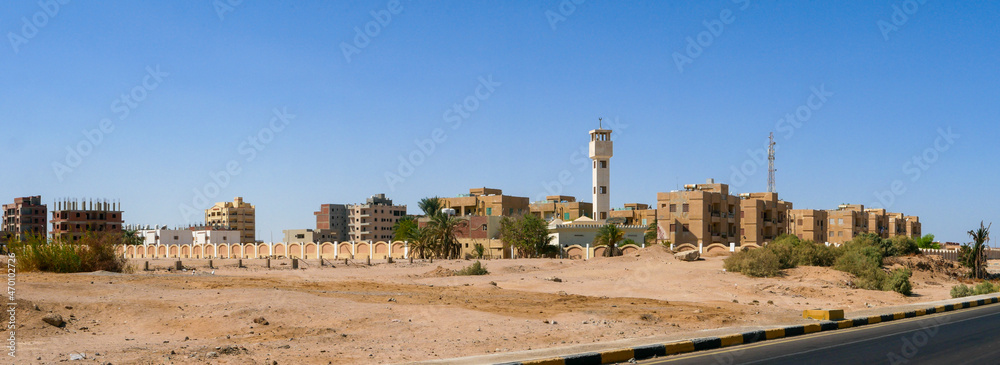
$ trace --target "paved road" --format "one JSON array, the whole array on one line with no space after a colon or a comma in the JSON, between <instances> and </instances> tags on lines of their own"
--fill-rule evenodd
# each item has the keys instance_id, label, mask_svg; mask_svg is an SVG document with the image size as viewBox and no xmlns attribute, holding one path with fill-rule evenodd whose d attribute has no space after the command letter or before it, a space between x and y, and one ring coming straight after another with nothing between
<instances>
[{"instance_id":1,"label":"paved road","mask_svg":"<svg viewBox=\"0 0 1000 365\"><path fill-rule=\"evenodd\" d=\"M824 364L942 364L950 365L967 364L1000 364L1000 305L995 304L986 306L877 324L800 336L714 350L666 357L638 362L642 364L797 364L817 365Z\"/></svg>"}]
</instances>

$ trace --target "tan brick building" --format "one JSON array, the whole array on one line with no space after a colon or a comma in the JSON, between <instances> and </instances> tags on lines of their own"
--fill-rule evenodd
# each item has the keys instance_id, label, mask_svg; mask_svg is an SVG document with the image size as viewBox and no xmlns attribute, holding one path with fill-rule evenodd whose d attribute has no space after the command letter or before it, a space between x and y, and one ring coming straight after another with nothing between
<instances>
[{"instance_id":1,"label":"tan brick building","mask_svg":"<svg viewBox=\"0 0 1000 365\"><path fill-rule=\"evenodd\" d=\"M788 217L789 233L796 236L801 240L810 240L817 243L823 243L827 242L828 227L827 216L827 211L823 210L805 209L793 209L788 211Z\"/></svg>"},{"instance_id":2,"label":"tan brick building","mask_svg":"<svg viewBox=\"0 0 1000 365\"><path fill-rule=\"evenodd\" d=\"M442 208L450 208L455 210L455 214L459 216L473 215L486 216L511 216L524 215L530 213L530 206L528 197L522 197L503 195L501 189L484 188L471 188L469 194L464 194L457 197L441 198Z\"/></svg>"},{"instance_id":3,"label":"tan brick building","mask_svg":"<svg viewBox=\"0 0 1000 365\"><path fill-rule=\"evenodd\" d=\"M868 232L869 219L864 210L864 206L857 204L842 204L835 210L827 210L828 228L828 232L827 236L829 242L841 244L851 240L856 236Z\"/></svg>"},{"instance_id":4,"label":"tan brick building","mask_svg":"<svg viewBox=\"0 0 1000 365\"><path fill-rule=\"evenodd\" d=\"M322 204L319 211L314 212L316 219L316 231L329 231L330 238L330 242L338 242L350 240L348 222L348 210L346 205L342 204Z\"/></svg>"},{"instance_id":5,"label":"tan brick building","mask_svg":"<svg viewBox=\"0 0 1000 365\"><path fill-rule=\"evenodd\" d=\"M77 241L86 234L92 232L121 232L123 221L122 212L117 203L105 201L88 201L64 200L55 202L55 209L52 213L50 235L52 239L68 242Z\"/></svg>"},{"instance_id":6,"label":"tan brick building","mask_svg":"<svg viewBox=\"0 0 1000 365\"><path fill-rule=\"evenodd\" d=\"M529 210L530 213L547 221L558 219L565 221L569 221L574 220L582 216L591 217L593 210L593 204L588 202L578 202L575 197L558 195L556 196L547 196L545 201L530 203Z\"/></svg>"},{"instance_id":7,"label":"tan brick building","mask_svg":"<svg viewBox=\"0 0 1000 365\"><path fill-rule=\"evenodd\" d=\"M255 233L255 206L244 202L242 197L236 197L233 202L219 202L205 211L205 221L208 226L226 227L240 232L240 243L252 243L256 242Z\"/></svg>"},{"instance_id":8,"label":"tan brick building","mask_svg":"<svg viewBox=\"0 0 1000 365\"><path fill-rule=\"evenodd\" d=\"M890 214L885 209L879 208L878 209L870 208L864 210L868 220L867 229L867 233L871 233L879 236L883 238L889 238L890 236L888 219Z\"/></svg>"},{"instance_id":9,"label":"tan brick building","mask_svg":"<svg viewBox=\"0 0 1000 365\"><path fill-rule=\"evenodd\" d=\"M909 237L914 238L922 237L921 224L918 216L905 216L906 220L906 233Z\"/></svg>"},{"instance_id":10,"label":"tan brick building","mask_svg":"<svg viewBox=\"0 0 1000 365\"><path fill-rule=\"evenodd\" d=\"M616 222L627 225L640 225L645 227L657 221L657 211L655 208L651 208L648 204L636 203L628 203L622 208L613 209L609 214L609 221Z\"/></svg>"},{"instance_id":11,"label":"tan brick building","mask_svg":"<svg viewBox=\"0 0 1000 365\"><path fill-rule=\"evenodd\" d=\"M792 203L780 200L777 193L767 192L751 193L740 194L740 243L744 245L751 244L761 246L772 241L777 237L789 232L788 211L792 209Z\"/></svg>"},{"instance_id":12,"label":"tan brick building","mask_svg":"<svg viewBox=\"0 0 1000 365\"><path fill-rule=\"evenodd\" d=\"M407 210L406 205L394 206L391 199L386 198L385 194L376 194L367 199L366 203L347 205L348 219L348 233L351 241L391 241L394 236L392 228L400 219L406 216Z\"/></svg>"},{"instance_id":13,"label":"tan brick building","mask_svg":"<svg viewBox=\"0 0 1000 365\"><path fill-rule=\"evenodd\" d=\"M717 184L710 178L706 184L697 184L685 185L685 190L657 193L657 205L658 241L668 240L674 244L690 243L696 245L700 243L707 245L714 243L727 244L733 242L739 244L739 234L740 220L739 216L740 202L739 198L729 194L729 187L725 184Z\"/></svg>"},{"instance_id":14,"label":"tan brick building","mask_svg":"<svg viewBox=\"0 0 1000 365\"><path fill-rule=\"evenodd\" d=\"M2 225L0 225L0 231L6 232L13 238L20 240L24 240L29 236L47 237L47 229L48 215L47 206L41 202L41 196L31 196L29 197L20 197L15 199L13 204L5 204L2 206L3 212Z\"/></svg>"}]
</instances>

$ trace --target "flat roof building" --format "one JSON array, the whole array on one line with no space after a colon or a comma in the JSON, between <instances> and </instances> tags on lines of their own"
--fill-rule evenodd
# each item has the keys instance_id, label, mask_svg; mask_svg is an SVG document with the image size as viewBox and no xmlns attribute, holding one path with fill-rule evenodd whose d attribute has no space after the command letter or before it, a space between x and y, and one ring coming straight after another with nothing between
<instances>
[{"instance_id":1,"label":"flat roof building","mask_svg":"<svg viewBox=\"0 0 1000 365\"><path fill-rule=\"evenodd\" d=\"M864 210L864 206L859 204L842 204L835 210L827 210L828 228L827 240L832 243L842 244L853 239L855 236L868 232L869 219Z\"/></svg>"},{"instance_id":2,"label":"flat roof building","mask_svg":"<svg viewBox=\"0 0 1000 365\"><path fill-rule=\"evenodd\" d=\"M442 208L449 208L455 210L456 215L461 216L471 215L486 216L514 216L528 214L530 210L529 198L505 195L504 196L501 189L484 188L478 188L470 189L468 194L463 194L456 197L444 198L440 198L442 204Z\"/></svg>"},{"instance_id":3,"label":"flat roof building","mask_svg":"<svg viewBox=\"0 0 1000 365\"><path fill-rule=\"evenodd\" d=\"M223 226L240 232L240 243L252 243L256 242L255 233L255 206L245 202L242 197L237 197L231 202L218 202L212 207L205 210L205 221L208 226Z\"/></svg>"},{"instance_id":4,"label":"flat roof building","mask_svg":"<svg viewBox=\"0 0 1000 365\"><path fill-rule=\"evenodd\" d=\"M578 202L575 197L571 196L556 195L554 196L547 196L545 201L534 202L530 204L529 209L530 213L547 221L558 219L566 221L573 220L583 216L590 217L593 210L593 204L586 202Z\"/></svg>"},{"instance_id":5,"label":"flat roof building","mask_svg":"<svg viewBox=\"0 0 1000 365\"><path fill-rule=\"evenodd\" d=\"M289 243L312 243L335 242L340 242L334 239L333 231L320 229L315 230L311 229L296 229L294 230L283 230L284 238L282 242Z\"/></svg>"},{"instance_id":6,"label":"flat roof building","mask_svg":"<svg viewBox=\"0 0 1000 365\"><path fill-rule=\"evenodd\" d=\"M702 243L706 246L715 243L726 244L733 243L740 244L739 230L740 224L739 212L741 200L736 196L730 195L728 184L715 184L713 179L708 179L707 183L685 185L685 190L657 193L657 207L658 241L668 241L674 244L695 244Z\"/></svg>"},{"instance_id":7,"label":"flat roof building","mask_svg":"<svg viewBox=\"0 0 1000 365\"><path fill-rule=\"evenodd\" d=\"M612 209L609 213L609 222L618 223L628 225L639 225L647 227L656 221L657 209L651 208L648 204L636 203L626 203L623 208Z\"/></svg>"},{"instance_id":8,"label":"flat roof building","mask_svg":"<svg viewBox=\"0 0 1000 365\"><path fill-rule=\"evenodd\" d=\"M823 243L827 242L827 213L825 210L805 209L793 209L788 211L788 218L789 233L796 236L801 240L806 240L818 243Z\"/></svg>"},{"instance_id":9,"label":"flat roof building","mask_svg":"<svg viewBox=\"0 0 1000 365\"><path fill-rule=\"evenodd\" d=\"M347 205L348 217L348 230L351 241L389 241L393 239L394 235L392 228L400 219L406 216L407 210L406 205L393 205L392 200L387 198L384 194L377 194L368 198L365 204Z\"/></svg>"},{"instance_id":10,"label":"flat roof building","mask_svg":"<svg viewBox=\"0 0 1000 365\"><path fill-rule=\"evenodd\" d=\"M338 242L350 240L348 220L348 210L346 205L342 204L322 204L319 211L314 212L316 219L316 231L328 231L331 236L329 242Z\"/></svg>"},{"instance_id":11,"label":"flat roof building","mask_svg":"<svg viewBox=\"0 0 1000 365\"><path fill-rule=\"evenodd\" d=\"M47 226L48 218L47 206L41 202L41 196L17 197L12 204L5 204L2 206L3 212L2 225L0 225L0 231L7 232L10 237L19 240L25 240L29 236L47 237Z\"/></svg>"},{"instance_id":12,"label":"flat roof building","mask_svg":"<svg viewBox=\"0 0 1000 365\"><path fill-rule=\"evenodd\" d=\"M780 200L776 192L761 192L759 193L748 193L740 194L740 243L761 246L772 241L777 237L789 232L787 214L792 208L792 203Z\"/></svg>"}]
</instances>

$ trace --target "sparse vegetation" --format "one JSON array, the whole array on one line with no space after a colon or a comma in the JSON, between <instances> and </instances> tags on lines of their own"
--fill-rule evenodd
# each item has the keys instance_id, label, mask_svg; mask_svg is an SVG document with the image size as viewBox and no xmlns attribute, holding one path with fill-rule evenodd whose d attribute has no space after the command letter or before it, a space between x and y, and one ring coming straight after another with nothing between
<instances>
[{"instance_id":1,"label":"sparse vegetation","mask_svg":"<svg viewBox=\"0 0 1000 365\"><path fill-rule=\"evenodd\" d=\"M73 243L57 242L49 242L41 237L31 237L24 241L15 242L11 244L11 251L16 255L18 269L24 271L38 271L62 273L89 272L97 271L126 272L131 270L126 259L116 253L115 246L123 243L123 236L119 234L105 233L84 235L79 241Z\"/></svg>"},{"instance_id":2,"label":"sparse vegetation","mask_svg":"<svg viewBox=\"0 0 1000 365\"><path fill-rule=\"evenodd\" d=\"M829 267L852 274L858 279L856 285L862 289L893 291L909 296L913 291L909 279L913 273L907 269L898 269L889 273L883 267L883 258L891 256L899 256L920 253L916 241L908 237L898 236L891 239L885 239L873 234L864 234L838 248L808 241L802 241L792 235L782 235L773 242L760 249L738 252L726 259L723 264L727 271L738 272L754 277L768 277L780 275L781 270L802 266L816 266Z\"/></svg>"},{"instance_id":3,"label":"sparse vegetation","mask_svg":"<svg viewBox=\"0 0 1000 365\"><path fill-rule=\"evenodd\" d=\"M473 264L455 272L455 275L459 276L463 276L486 275L490 273L483 267L481 263L477 259Z\"/></svg>"},{"instance_id":4,"label":"sparse vegetation","mask_svg":"<svg viewBox=\"0 0 1000 365\"><path fill-rule=\"evenodd\" d=\"M500 235L501 240L506 246L516 248L520 257L555 257L559 252L559 247L550 244L553 238L549 235L548 224L536 215L529 215L521 217L505 217L501 218Z\"/></svg>"},{"instance_id":5,"label":"sparse vegetation","mask_svg":"<svg viewBox=\"0 0 1000 365\"><path fill-rule=\"evenodd\" d=\"M950 293L952 298L960 298L962 297L978 295L994 293L1000 291L1000 285L996 285L988 281L984 281L971 288L964 284L953 286Z\"/></svg>"},{"instance_id":6,"label":"sparse vegetation","mask_svg":"<svg viewBox=\"0 0 1000 365\"><path fill-rule=\"evenodd\" d=\"M978 229L967 231L974 242L963 245L959 251L959 260L962 265L971 268L970 277L980 279L988 276L986 269L986 259L985 250L990 239L989 232L992 224L986 226L982 221Z\"/></svg>"}]
</instances>

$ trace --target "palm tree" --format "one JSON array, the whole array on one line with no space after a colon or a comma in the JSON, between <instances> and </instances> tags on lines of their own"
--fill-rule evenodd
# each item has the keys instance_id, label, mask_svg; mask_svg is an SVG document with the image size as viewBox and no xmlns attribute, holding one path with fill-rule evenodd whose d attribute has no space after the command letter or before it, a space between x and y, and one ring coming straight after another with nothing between
<instances>
[{"instance_id":1,"label":"palm tree","mask_svg":"<svg viewBox=\"0 0 1000 365\"><path fill-rule=\"evenodd\" d=\"M461 220L455 217L440 213L433 216L427 226L431 231L431 235L436 246L439 256L443 258L457 258L461 252L461 247L456 237L458 228L467 225L467 221Z\"/></svg>"},{"instance_id":2,"label":"palm tree","mask_svg":"<svg viewBox=\"0 0 1000 365\"><path fill-rule=\"evenodd\" d=\"M127 229L122 231L122 243L126 245L143 245L144 239L138 235L137 231L132 229Z\"/></svg>"},{"instance_id":3,"label":"palm tree","mask_svg":"<svg viewBox=\"0 0 1000 365\"><path fill-rule=\"evenodd\" d=\"M433 233L431 229L427 227L415 227L410 231L409 251L410 255L423 259L429 256L428 253L433 251Z\"/></svg>"},{"instance_id":4,"label":"palm tree","mask_svg":"<svg viewBox=\"0 0 1000 365\"><path fill-rule=\"evenodd\" d=\"M392 228L393 234L393 239L396 241L411 241L414 239L415 231L418 225L413 216L405 216L395 223Z\"/></svg>"},{"instance_id":5,"label":"palm tree","mask_svg":"<svg viewBox=\"0 0 1000 365\"><path fill-rule=\"evenodd\" d=\"M648 225L644 235L644 242L647 244L654 244L658 237L658 228L657 223L654 219L654 221Z\"/></svg>"},{"instance_id":6,"label":"palm tree","mask_svg":"<svg viewBox=\"0 0 1000 365\"><path fill-rule=\"evenodd\" d=\"M432 217L441 214L442 203L439 197L430 197L421 199L418 203L418 207L424 212L425 216Z\"/></svg>"},{"instance_id":7,"label":"palm tree","mask_svg":"<svg viewBox=\"0 0 1000 365\"><path fill-rule=\"evenodd\" d=\"M990 241L989 232L992 224L986 226L982 221L978 229L967 231L973 241L969 244L963 247L963 256L962 260L964 264L972 269L971 275L975 278L984 278L986 275L986 256L985 252L987 243Z\"/></svg>"},{"instance_id":8,"label":"palm tree","mask_svg":"<svg viewBox=\"0 0 1000 365\"><path fill-rule=\"evenodd\" d=\"M616 255L617 247L618 243L622 241L624 237L624 232L617 226L613 224L607 224L599 229L595 238L594 243L595 247L600 246L605 246L609 247L605 251L605 256L612 257Z\"/></svg>"}]
</instances>

